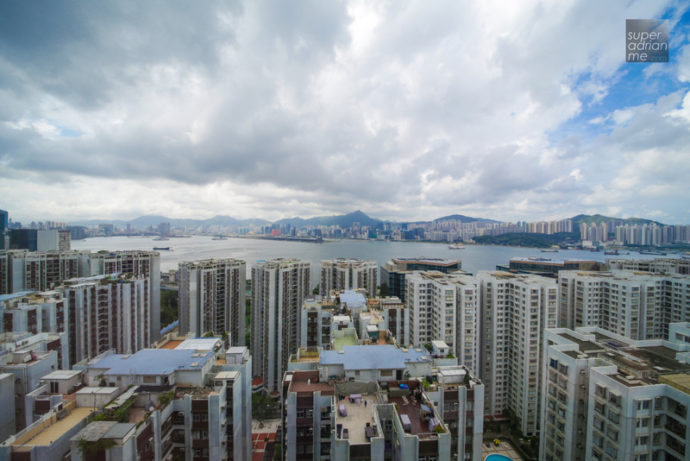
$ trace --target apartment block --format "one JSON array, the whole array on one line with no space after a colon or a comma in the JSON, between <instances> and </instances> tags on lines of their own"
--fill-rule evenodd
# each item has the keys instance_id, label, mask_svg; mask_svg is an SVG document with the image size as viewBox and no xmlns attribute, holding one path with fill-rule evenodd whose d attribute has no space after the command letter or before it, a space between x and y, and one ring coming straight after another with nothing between
<instances>
[{"instance_id":1,"label":"apartment block","mask_svg":"<svg viewBox=\"0 0 690 461\"><path fill-rule=\"evenodd\" d=\"M201 336L208 332L218 335L228 334L233 346L245 346L246 286L246 262L234 259L221 259L179 263L179 330L182 335L191 332L196 336Z\"/></svg>"},{"instance_id":2,"label":"apartment block","mask_svg":"<svg viewBox=\"0 0 690 461\"><path fill-rule=\"evenodd\" d=\"M57 350L45 351L31 348L23 348L18 350L5 351L0 357L0 373L8 373L14 375L14 419L17 431L25 428L30 422L26 420L25 396L39 386L41 378L54 370L58 368Z\"/></svg>"},{"instance_id":3,"label":"apartment block","mask_svg":"<svg viewBox=\"0 0 690 461\"><path fill-rule=\"evenodd\" d=\"M273 259L275 260L258 262L252 269L252 319L251 350L254 357L254 375L263 378L265 389L271 392L280 390L283 375L286 370L290 354L296 352L301 340L301 314L303 303L310 294L310 263L294 259Z\"/></svg>"},{"instance_id":4,"label":"apartment block","mask_svg":"<svg viewBox=\"0 0 690 461\"><path fill-rule=\"evenodd\" d=\"M689 439L690 371L690 348L688 344L658 339L641 341L633 340L597 327L583 327L573 330L561 328L546 331L544 337L545 346L542 397L542 412L543 426L540 441L540 459L548 461L557 460L617 460L690 459L686 444Z\"/></svg>"},{"instance_id":5,"label":"apartment block","mask_svg":"<svg viewBox=\"0 0 690 461\"><path fill-rule=\"evenodd\" d=\"M130 274L136 277L144 277L148 279L149 318L148 323L152 340L157 340L160 335L160 257L158 252L138 251L129 251L113 252L103 251L95 253L74 251L60 252L56 251L40 252L16 251L0 251L0 294L28 291L45 291L54 289L67 280L79 277L118 274Z\"/></svg>"},{"instance_id":6,"label":"apartment block","mask_svg":"<svg viewBox=\"0 0 690 461\"><path fill-rule=\"evenodd\" d=\"M557 317L557 285L554 279L532 275L512 274L504 272L479 272L477 276L481 287L481 370L480 375L485 387L485 412L488 416L499 418L511 413L516 417L522 434L529 436L537 435L539 430L539 393L541 377L542 340L544 329L556 327Z\"/></svg>"},{"instance_id":7,"label":"apartment block","mask_svg":"<svg viewBox=\"0 0 690 461\"><path fill-rule=\"evenodd\" d=\"M640 271L647 272L685 275L690 275L690 259L682 258L655 258L653 259L608 259L606 262L609 270L617 270Z\"/></svg>"},{"instance_id":8,"label":"apartment block","mask_svg":"<svg viewBox=\"0 0 690 461\"><path fill-rule=\"evenodd\" d=\"M124 354L130 354L147 347L153 342L150 322L151 298L150 279L143 276L127 275L99 276L71 280L58 289L67 301L68 308L65 314L69 343L70 365L93 358L109 350Z\"/></svg>"},{"instance_id":9,"label":"apartment block","mask_svg":"<svg viewBox=\"0 0 690 461\"><path fill-rule=\"evenodd\" d=\"M86 269L80 269L80 276L88 276L118 274L131 274L135 277L144 277L149 279L148 288L148 296L150 301L149 312L150 337L152 341L159 340L160 334L160 254L154 251L119 251L115 252L101 251L96 253L89 253Z\"/></svg>"},{"instance_id":10,"label":"apartment block","mask_svg":"<svg viewBox=\"0 0 690 461\"><path fill-rule=\"evenodd\" d=\"M344 346L341 351L325 351L318 348L302 348L293 357L283 382L283 425L287 430L283 442L286 459L327 459L336 460L359 459L382 460L386 459L425 460L457 459L480 460L483 429L483 384L465 367L458 367L456 359L432 359L426 351L410 350L388 345Z\"/></svg>"},{"instance_id":11,"label":"apartment block","mask_svg":"<svg viewBox=\"0 0 690 461\"><path fill-rule=\"evenodd\" d=\"M34 422L0 446L0 458L45 461L109 459L120 460L242 460L251 459L251 358L246 347L233 347L223 351L223 342L217 337L165 343L171 349L146 349L133 354L122 355L108 352L87 363L83 370L58 370L44 376L39 387L27 399L31 406Z\"/></svg>"},{"instance_id":12,"label":"apartment block","mask_svg":"<svg viewBox=\"0 0 690 461\"><path fill-rule=\"evenodd\" d=\"M549 258L535 257L516 257L510 259L508 266L497 266L496 270L514 273L538 275L548 277L556 278L560 270L603 270L606 264L592 260L553 260Z\"/></svg>"},{"instance_id":13,"label":"apartment block","mask_svg":"<svg viewBox=\"0 0 690 461\"><path fill-rule=\"evenodd\" d=\"M434 404L451 436L451 454L458 456L451 459L478 461L482 461L482 452L484 412L484 384L465 366L442 366L433 369L431 383L425 383L425 393Z\"/></svg>"},{"instance_id":14,"label":"apartment block","mask_svg":"<svg viewBox=\"0 0 690 461\"><path fill-rule=\"evenodd\" d=\"M384 321L382 328L388 330L395 340L398 345L409 345L409 341L407 323L409 320L407 310L405 304L397 297L375 298L371 305L373 309L379 311Z\"/></svg>"},{"instance_id":15,"label":"apartment block","mask_svg":"<svg viewBox=\"0 0 690 461\"><path fill-rule=\"evenodd\" d=\"M668 338L668 324L690 320L690 277L681 275L613 270L609 272L587 272L565 271L559 273L559 326L573 328L584 326L597 326L612 332L634 339Z\"/></svg>"},{"instance_id":16,"label":"apartment block","mask_svg":"<svg viewBox=\"0 0 690 461\"><path fill-rule=\"evenodd\" d=\"M422 390L420 382L416 380L405 381L402 386L389 387L384 392L375 381L332 383L322 380L317 371L294 371L286 373L283 383L283 427L287 428L284 434L282 451L286 460L314 459L335 461L357 459L383 460L388 458L400 460L451 460L451 436L433 404Z\"/></svg>"},{"instance_id":17,"label":"apartment block","mask_svg":"<svg viewBox=\"0 0 690 461\"><path fill-rule=\"evenodd\" d=\"M332 260L325 260L321 261L320 293L325 296L332 290L338 292L346 290L355 290L362 289L366 290L367 296L371 298L375 297L377 293L378 275L378 265L376 261L366 261L359 259L341 258L337 258Z\"/></svg>"},{"instance_id":18,"label":"apartment block","mask_svg":"<svg viewBox=\"0 0 690 461\"><path fill-rule=\"evenodd\" d=\"M325 298L313 299L314 298L305 300L302 307L301 320L301 324L300 347L317 347L329 348L332 338L331 334L334 315L338 315L337 303L334 298Z\"/></svg>"},{"instance_id":19,"label":"apartment block","mask_svg":"<svg viewBox=\"0 0 690 461\"><path fill-rule=\"evenodd\" d=\"M388 294L399 298L405 303L406 288L405 279L406 275L412 271L435 271L444 273L448 273L460 271L462 266L461 260L457 259L453 260L449 259L435 258L394 258L381 267L381 285L387 284L389 293Z\"/></svg>"},{"instance_id":20,"label":"apartment block","mask_svg":"<svg viewBox=\"0 0 690 461\"><path fill-rule=\"evenodd\" d=\"M479 284L477 278L463 274L448 274L429 271L425 272L412 272L406 276L406 305L408 317L407 324L409 343L410 347L422 347L436 340L444 341L463 364L474 370L479 370Z\"/></svg>"},{"instance_id":21,"label":"apartment block","mask_svg":"<svg viewBox=\"0 0 690 461\"><path fill-rule=\"evenodd\" d=\"M65 280L83 275L80 271L80 260L84 259L84 254L76 251L62 252L55 251L45 252L31 252L24 250L0 251L0 294L5 294L26 291L44 291L51 290Z\"/></svg>"}]
</instances>

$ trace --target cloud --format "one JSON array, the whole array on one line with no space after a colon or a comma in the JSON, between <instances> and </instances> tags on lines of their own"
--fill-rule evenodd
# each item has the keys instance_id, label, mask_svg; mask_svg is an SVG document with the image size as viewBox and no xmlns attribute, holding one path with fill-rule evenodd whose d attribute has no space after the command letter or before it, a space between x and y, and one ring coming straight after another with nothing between
<instances>
[{"instance_id":1,"label":"cloud","mask_svg":"<svg viewBox=\"0 0 690 461\"><path fill-rule=\"evenodd\" d=\"M58 218L155 213L183 216L223 214L271 219L363 209L382 218L413 219L460 211L502 219L532 219L580 212L581 203L630 211L633 202L624 203L601 192L603 185L622 184L634 175L620 169L620 162L639 162L638 152L657 149L661 158L683 156L678 143L664 136L687 137L678 90L658 93L658 103L638 106L610 95L620 81L625 17L657 17L668 11L677 18L684 11L661 1L619 4L588 1L547 4L535 1L512 7L498 2L466 5L455 2L312 2L212 2L191 10L183 2L26 4L10 3L0 7L0 98L0 164L12 181L0 203L17 215ZM553 136L591 107L597 108L569 137ZM650 204L650 209L664 209L675 219L689 220L672 196L668 205ZM98 196L110 190L111 205L69 197ZM674 72L680 85L687 81L684 63ZM144 201L132 201L131 191L150 196ZM669 78L656 72L639 78ZM671 176L662 165L657 177ZM72 203L58 207L56 197ZM659 131L648 135L640 126Z\"/></svg>"}]
</instances>

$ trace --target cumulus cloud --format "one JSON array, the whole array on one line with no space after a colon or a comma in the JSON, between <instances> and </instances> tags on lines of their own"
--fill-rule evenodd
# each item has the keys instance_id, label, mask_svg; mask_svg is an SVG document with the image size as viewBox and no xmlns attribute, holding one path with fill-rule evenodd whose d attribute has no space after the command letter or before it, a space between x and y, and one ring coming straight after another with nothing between
<instances>
[{"instance_id":1,"label":"cumulus cloud","mask_svg":"<svg viewBox=\"0 0 690 461\"><path fill-rule=\"evenodd\" d=\"M0 163L8 180L0 184L0 205L19 217L69 219L80 217L130 218L145 212L181 217L222 214L273 219L297 215L309 216L361 209L381 218L404 219L427 218L454 212L506 219L540 219L578 213L584 206L630 214L647 199L640 189L624 191L625 187L650 181L659 186L649 192L648 210L662 209L674 220L690 221L686 210L662 181L675 181L679 171L669 171L666 165L684 162L682 143L689 136L681 91L658 91L655 101L639 105L611 97L611 89L622 80L624 24L627 17L682 17L685 10L663 1L612 2L576 1L552 3L536 1L510 6L502 2L322 2L316 0L293 3L263 1L211 2L192 10L183 2L146 2L2 4L0 14ZM638 174L625 169L641 163L641 152L656 152L659 166ZM557 136L564 124L571 123L592 106L599 108L567 138ZM652 73L645 78L672 78L680 85L687 83L687 65L678 63L672 77Z\"/></svg>"}]
</instances>

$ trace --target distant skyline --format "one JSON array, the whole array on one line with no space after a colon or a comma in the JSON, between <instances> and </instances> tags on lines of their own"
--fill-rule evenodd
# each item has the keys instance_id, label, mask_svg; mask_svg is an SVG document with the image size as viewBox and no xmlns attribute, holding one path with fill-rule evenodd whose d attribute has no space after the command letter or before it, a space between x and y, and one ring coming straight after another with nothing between
<instances>
[{"instance_id":1,"label":"distant skyline","mask_svg":"<svg viewBox=\"0 0 690 461\"><path fill-rule=\"evenodd\" d=\"M644 0L628 2L420 2L313 2L241 1L227 5L210 1L197 9L176 1L84 3L78 2L4 2L0 6L0 203L14 221L110 219L130 220L143 215L204 219L219 215L274 221L283 218L334 215L360 209L375 218L397 221L430 220L452 213L514 222L564 219L581 213L652 219L671 224L690 224L690 13L686 2ZM655 64L625 63L625 19L664 18L670 25L670 62Z\"/></svg>"}]
</instances>

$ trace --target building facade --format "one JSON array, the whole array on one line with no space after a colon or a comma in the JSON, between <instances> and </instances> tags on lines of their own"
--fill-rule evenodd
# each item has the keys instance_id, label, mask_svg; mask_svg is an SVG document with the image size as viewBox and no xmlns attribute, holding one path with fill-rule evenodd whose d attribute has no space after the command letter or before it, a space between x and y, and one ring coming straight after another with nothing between
<instances>
[{"instance_id":1,"label":"building facade","mask_svg":"<svg viewBox=\"0 0 690 461\"><path fill-rule=\"evenodd\" d=\"M252 317L251 350L254 357L254 375L263 378L265 388L269 391L277 391L281 388L282 376L286 369L290 354L295 352L299 346L301 335L301 313L304 300L310 295L310 263L294 259L276 259L270 261L260 262L252 268Z\"/></svg>"},{"instance_id":2,"label":"building facade","mask_svg":"<svg viewBox=\"0 0 690 461\"><path fill-rule=\"evenodd\" d=\"M408 331L409 345L418 348L430 344L436 339L445 342L462 363L473 370L479 370L479 348L480 344L479 313L479 286L477 278L463 274L447 274L428 271L426 272L412 272L406 276L406 307L408 318L406 323Z\"/></svg>"},{"instance_id":3,"label":"building facade","mask_svg":"<svg viewBox=\"0 0 690 461\"><path fill-rule=\"evenodd\" d=\"M596 327L583 327L573 330L561 328L546 331L544 337L545 348L543 373L542 406L543 429L540 439L540 460L550 461L561 460L617 460L690 459L690 454L686 446L690 436L690 385L690 348L688 344L662 340L636 341Z\"/></svg>"},{"instance_id":4,"label":"building facade","mask_svg":"<svg viewBox=\"0 0 690 461\"><path fill-rule=\"evenodd\" d=\"M613 270L609 272L591 272L563 271L559 273L559 326L570 328L585 326L597 326L612 332L634 339L668 338L670 323L690 321L690 277L682 275Z\"/></svg>"},{"instance_id":5,"label":"building facade","mask_svg":"<svg viewBox=\"0 0 690 461\"><path fill-rule=\"evenodd\" d=\"M477 276L481 287L481 372L480 376L485 386L485 413L494 417L513 415L523 435L531 436L539 434L539 396L543 330L557 326L557 285L554 279L532 275L519 275L502 272L479 272Z\"/></svg>"},{"instance_id":6,"label":"building facade","mask_svg":"<svg viewBox=\"0 0 690 461\"><path fill-rule=\"evenodd\" d=\"M359 259L341 258L337 258L332 260L325 260L321 261L320 285L320 293L323 295L328 295L332 289L338 292L346 290L355 290L362 289L366 290L367 296L372 298L377 295L378 274L378 266L376 261L366 261Z\"/></svg>"},{"instance_id":7,"label":"building facade","mask_svg":"<svg viewBox=\"0 0 690 461\"><path fill-rule=\"evenodd\" d=\"M179 327L181 335L190 332L200 337L209 331L217 335L229 334L232 346L245 346L246 286L246 265L244 261L232 259L222 259L180 263L178 272L179 278Z\"/></svg>"}]
</instances>

